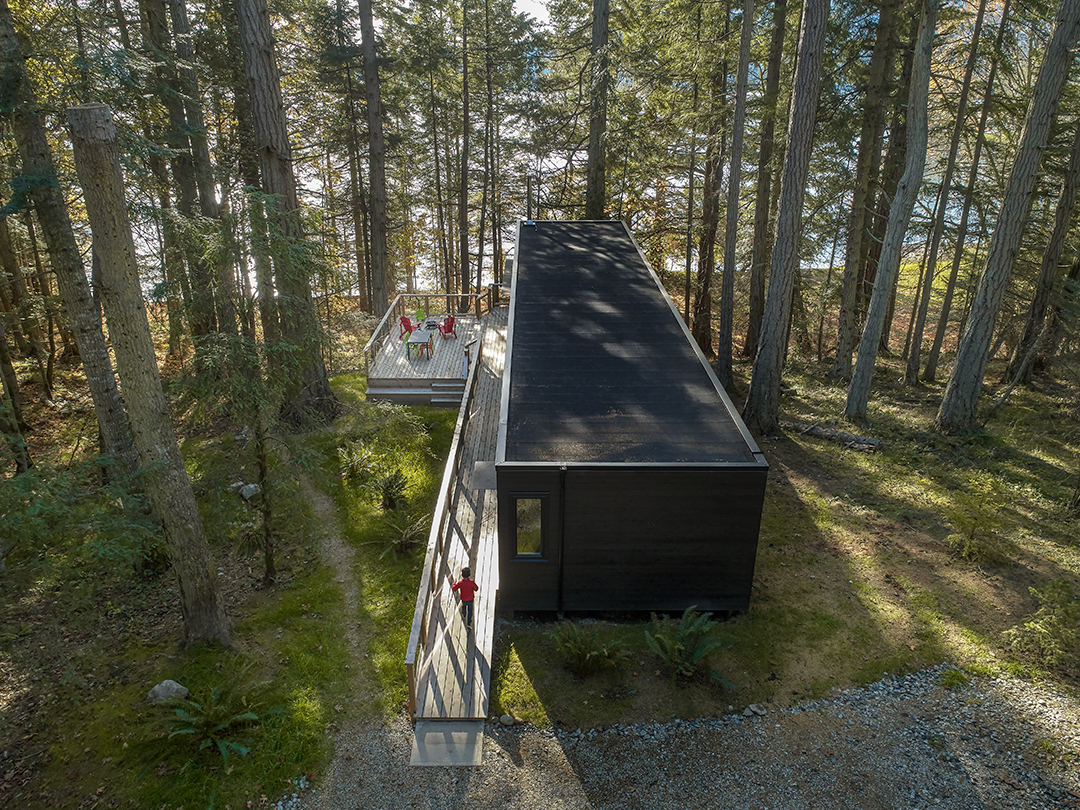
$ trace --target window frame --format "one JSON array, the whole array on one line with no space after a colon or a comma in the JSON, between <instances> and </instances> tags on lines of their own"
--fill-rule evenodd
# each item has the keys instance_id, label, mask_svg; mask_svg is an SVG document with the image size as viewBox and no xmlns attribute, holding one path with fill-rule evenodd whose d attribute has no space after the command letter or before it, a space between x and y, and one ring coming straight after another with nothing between
<instances>
[{"instance_id":1,"label":"window frame","mask_svg":"<svg viewBox=\"0 0 1080 810\"><path fill-rule=\"evenodd\" d=\"M513 512L514 548L512 559L519 561L547 561L545 550L547 543L548 507L550 492L511 492L510 495L513 500L514 508ZM532 500L539 501L539 539L537 552L521 553L519 541L519 501Z\"/></svg>"}]
</instances>

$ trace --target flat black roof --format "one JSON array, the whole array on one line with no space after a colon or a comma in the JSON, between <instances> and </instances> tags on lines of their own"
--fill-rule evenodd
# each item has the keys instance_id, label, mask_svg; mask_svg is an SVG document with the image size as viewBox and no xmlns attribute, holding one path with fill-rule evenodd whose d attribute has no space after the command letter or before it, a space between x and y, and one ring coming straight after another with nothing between
<instances>
[{"instance_id":1,"label":"flat black roof","mask_svg":"<svg viewBox=\"0 0 1080 810\"><path fill-rule=\"evenodd\" d=\"M542 221L520 226L512 290L507 376L504 380L505 462L706 463L765 464L764 459L727 398L622 222L573 221L563 222Z\"/></svg>"}]
</instances>

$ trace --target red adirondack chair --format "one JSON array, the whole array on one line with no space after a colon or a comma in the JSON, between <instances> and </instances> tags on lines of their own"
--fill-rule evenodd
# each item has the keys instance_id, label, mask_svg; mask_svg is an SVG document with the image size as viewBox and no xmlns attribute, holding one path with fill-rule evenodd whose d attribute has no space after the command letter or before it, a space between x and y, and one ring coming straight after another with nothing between
<instances>
[{"instance_id":1,"label":"red adirondack chair","mask_svg":"<svg viewBox=\"0 0 1080 810\"><path fill-rule=\"evenodd\" d=\"M452 316L447 316L439 326L439 330L444 340L452 336L456 339L456 319Z\"/></svg>"},{"instance_id":2,"label":"red adirondack chair","mask_svg":"<svg viewBox=\"0 0 1080 810\"><path fill-rule=\"evenodd\" d=\"M399 338L406 338L414 331L414 327L408 317L404 315L400 317L400 323Z\"/></svg>"}]
</instances>

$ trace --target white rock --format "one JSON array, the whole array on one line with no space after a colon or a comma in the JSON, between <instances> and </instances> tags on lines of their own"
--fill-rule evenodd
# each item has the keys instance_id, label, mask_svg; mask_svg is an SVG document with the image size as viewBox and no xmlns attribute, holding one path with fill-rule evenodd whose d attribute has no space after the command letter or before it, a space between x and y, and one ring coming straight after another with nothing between
<instances>
[{"instance_id":1,"label":"white rock","mask_svg":"<svg viewBox=\"0 0 1080 810\"><path fill-rule=\"evenodd\" d=\"M188 689L174 680L168 679L158 684L148 693L147 700L152 703L162 702L176 698L185 699L189 693Z\"/></svg>"}]
</instances>

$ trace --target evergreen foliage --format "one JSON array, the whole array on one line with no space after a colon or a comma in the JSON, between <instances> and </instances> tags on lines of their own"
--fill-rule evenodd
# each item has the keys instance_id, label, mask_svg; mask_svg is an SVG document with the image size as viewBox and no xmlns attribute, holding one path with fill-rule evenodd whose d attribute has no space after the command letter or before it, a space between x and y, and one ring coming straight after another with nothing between
<instances>
[{"instance_id":1,"label":"evergreen foliage","mask_svg":"<svg viewBox=\"0 0 1080 810\"><path fill-rule=\"evenodd\" d=\"M672 682L677 678L690 679L698 675L708 655L718 650L729 648L734 641L728 637L715 635L718 623L708 615L696 612L693 607L687 607L677 624L653 616L653 632L645 631L645 640L650 649L655 653L670 667ZM731 682L723 678L713 668L708 669L710 679L728 688L735 688Z\"/></svg>"}]
</instances>

